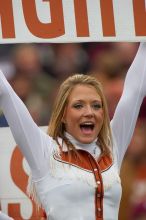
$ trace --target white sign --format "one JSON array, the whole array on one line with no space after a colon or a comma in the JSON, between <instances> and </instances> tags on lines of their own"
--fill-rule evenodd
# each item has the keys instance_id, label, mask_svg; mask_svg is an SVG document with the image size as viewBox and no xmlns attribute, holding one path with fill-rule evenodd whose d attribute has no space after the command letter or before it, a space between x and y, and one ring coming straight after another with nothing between
<instances>
[{"instance_id":1,"label":"white sign","mask_svg":"<svg viewBox=\"0 0 146 220\"><path fill-rule=\"evenodd\" d=\"M146 41L146 11L145 0L110 0L106 1L102 0L30 0L5 0L0 2L0 43L12 43L35 42L72 42L107 41Z\"/></svg>"},{"instance_id":2,"label":"white sign","mask_svg":"<svg viewBox=\"0 0 146 220\"><path fill-rule=\"evenodd\" d=\"M42 211L41 209L38 213L36 206L35 205L30 199L26 193L26 189L28 180L29 166L16 145L10 130L10 128L0 128L0 203L2 211L8 214L16 220L18 219L21 220L40 220L42 215ZM42 129L46 129L45 127Z\"/></svg>"}]
</instances>

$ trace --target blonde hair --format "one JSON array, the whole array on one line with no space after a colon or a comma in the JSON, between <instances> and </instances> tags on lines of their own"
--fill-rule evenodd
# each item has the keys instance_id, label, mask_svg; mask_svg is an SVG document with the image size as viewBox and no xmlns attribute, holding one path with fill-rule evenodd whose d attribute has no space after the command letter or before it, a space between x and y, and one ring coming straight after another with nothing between
<instances>
[{"instance_id":1,"label":"blonde hair","mask_svg":"<svg viewBox=\"0 0 146 220\"><path fill-rule=\"evenodd\" d=\"M98 141L100 145L102 153L106 154L110 154L112 145L112 137L111 133L109 116L106 101L101 84L97 81L97 79L92 76L80 74L74 74L74 75L67 78L61 85L54 106L48 129L48 134L51 136L58 142L58 137L61 137L62 139L66 144L68 148L68 150L74 150L75 152L75 148L64 135L65 127L63 122L62 121L66 105L67 105L68 99L71 93L71 92L76 85L89 85L94 87L99 95L102 101L103 111L104 115L103 124L101 129L98 135Z\"/></svg>"}]
</instances>

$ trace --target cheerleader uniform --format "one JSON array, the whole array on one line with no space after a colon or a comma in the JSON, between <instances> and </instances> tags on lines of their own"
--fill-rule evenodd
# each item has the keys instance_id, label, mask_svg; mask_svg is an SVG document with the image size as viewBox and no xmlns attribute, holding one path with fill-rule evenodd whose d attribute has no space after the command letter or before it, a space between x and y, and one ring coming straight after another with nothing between
<instances>
[{"instance_id":1,"label":"cheerleader uniform","mask_svg":"<svg viewBox=\"0 0 146 220\"><path fill-rule=\"evenodd\" d=\"M67 148L60 137L58 138L59 144L37 126L32 119L27 109L8 83L2 72L0 72L0 105L7 120L15 140L19 146L29 165L31 170L32 178L28 189L33 192L37 200L43 207L49 220L118 220L118 215L121 196L121 187L119 174L121 165L124 155L131 140L142 101L146 94L146 44L142 43L139 48L135 58L127 74L125 81L123 93L117 107L113 118L111 122L111 127L113 139L113 148L111 156L102 155L99 147L98 140L94 140L91 144L83 144L74 139L70 134L65 133L66 137L73 143L77 150L80 159L77 159L72 151L69 159Z\"/></svg>"}]
</instances>

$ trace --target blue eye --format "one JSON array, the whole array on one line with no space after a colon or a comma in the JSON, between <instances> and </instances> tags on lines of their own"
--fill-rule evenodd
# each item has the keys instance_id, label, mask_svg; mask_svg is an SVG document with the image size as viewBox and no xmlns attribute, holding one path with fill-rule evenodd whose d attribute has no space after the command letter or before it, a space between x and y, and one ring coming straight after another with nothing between
<instances>
[{"instance_id":1,"label":"blue eye","mask_svg":"<svg viewBox=\"0 0 146 220\"><path fill-rule=\"evenodd\" d=\"M92 107L96 110L100 109L102 106L101 104L97 103L98 104L93 104Z\"/></svg>"},{"instance_id":2,"label":"blue eye","mask_svg":"<svg viewBox=\"0 0 146 220\"><path fill-rule=\"evenodd\" d=\"M74 104L73 107L77 109L79 109L83 107L83 105L81 104Z\"/></svg>"}]
</instances>

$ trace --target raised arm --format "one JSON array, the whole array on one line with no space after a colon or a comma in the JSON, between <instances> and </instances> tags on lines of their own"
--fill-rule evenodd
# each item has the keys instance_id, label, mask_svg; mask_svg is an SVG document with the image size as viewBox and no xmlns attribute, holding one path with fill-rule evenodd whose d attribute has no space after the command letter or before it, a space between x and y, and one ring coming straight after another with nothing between
<instances>
[{"instance_id":1,"label":"raised arm","mask_svg":"<svg viewBox=\"0 0 146 220\"><path fill-rule=\"evenodd\" d=\"M46 149L46 143L47 141L49 145L49 140L47 135L41 131L39 127L35 124L30 115L27 109L23 103L13 90L6 79L3 73L0 70L0 108L2 109L5 116L7 120L13 135L16 142L19 146L29 165L32 171L34 178L40 178L46 174L48 168L47 166L47 162L44 157Z\"/></svg>"},{"instance_id":2,"label":"raised arm","mask_svg":"<svg viewBox=\"0 0 146 220\"><path fill-rule=\"evenodd\" d=\"M141 43L139 47L138 51L132 64L128 72L125 80L123 93L120 100L118 104L113 118L111 122L111 126L113 135L115 142L116 150L119 166L120 167L122 161L125 153L130 142L132 137L139 112L143 99L146 95L146 43Z\"/></svg>"}]
</instances>

